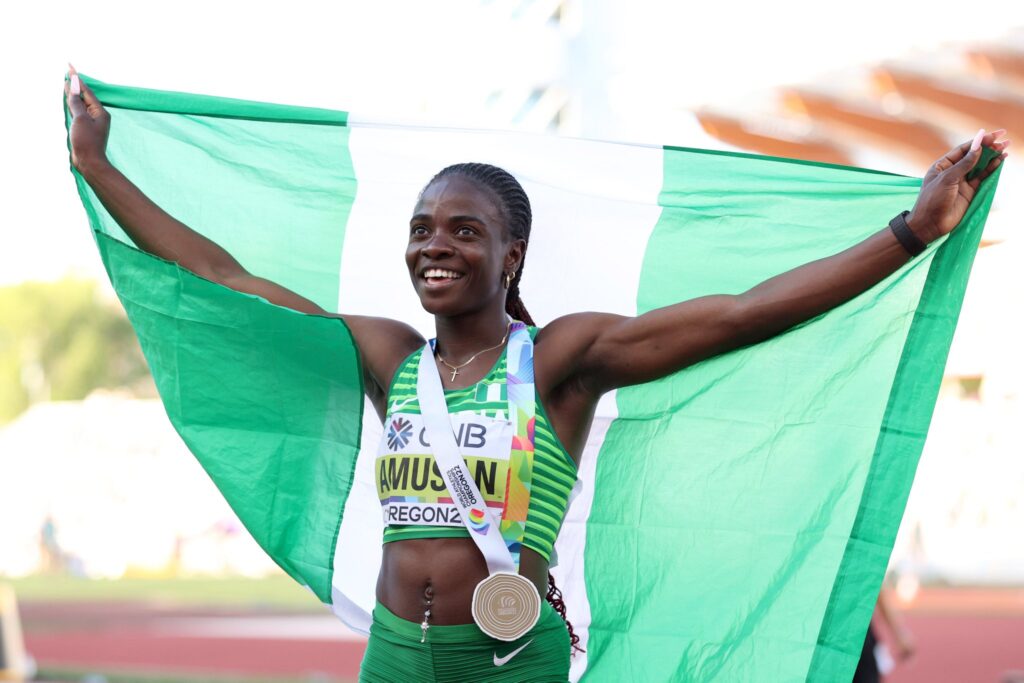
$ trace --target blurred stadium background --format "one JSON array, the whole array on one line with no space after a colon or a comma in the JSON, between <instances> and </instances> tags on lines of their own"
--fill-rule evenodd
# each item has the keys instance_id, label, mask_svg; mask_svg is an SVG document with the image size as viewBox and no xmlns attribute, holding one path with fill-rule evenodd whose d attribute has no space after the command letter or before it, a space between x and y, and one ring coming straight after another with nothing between
<instances>
[{"instance_id":1,"label":"blurred stadium background","mask_svg":"<svg viewBox=\"0 0 1024 683\"><path fill-rule=\"evenodd\" d=\"M287 18L272 10L186 3L179 15L163 17L111 2L104 16L72 15L58 28L39 9L15 9L14 24L38 28L51 37L7 44L40 65L32 83L14 81L29 96L25 140L14 148L17 172L2 183L30 202L10 227L24 235L0 261L0 581L17 595L22 639L10 594L0 592L1 671L17 669L21 639L45 680L346 681L356 678L363 645L268 561L235 518L167 422L130 327L102 277L67 170L56 91L66 54L87 73L114 82L367 111L421 121L754 152L922 175L931 161L981 128L1005 127L1020 145L1024 140L1024 13L1018 3L989 3L983 17L951 3L901 9L877 2L827 11L814 3L669 8L659 3L620 4L583 0L467 0L432 10L402 2L330 9L300 2ZM928 440L894 552L887 587L915 639L917 654L888 677L892 681L1011 681L1024 666L1024 468L1020 430L1024 421L1024 375L1019 318L1024 291L1021 166L1011 150L972 277ZM345 42L379 40L390 57L375 65L344 58ZM339 42L320 51L298 50L301 29ZM234 33L273 36L279 43L254 52ZM106 28L119 33L123 50L95 48ZM325 10L327 34L303 25ZM164 54L192 44L197 55ZM340 72L367 71L361 81Z\"/></svg>"}]
</instances>

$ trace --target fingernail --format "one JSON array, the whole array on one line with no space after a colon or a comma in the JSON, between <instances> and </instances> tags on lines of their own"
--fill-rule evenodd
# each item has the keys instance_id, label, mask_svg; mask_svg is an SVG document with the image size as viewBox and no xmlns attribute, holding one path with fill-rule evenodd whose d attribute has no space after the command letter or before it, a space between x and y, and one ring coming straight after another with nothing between
<instances>
[{"instance_id":1,"label":"fingernail","mask_svg":"<svg viewBox=\"0 0 1024 683\"><path fill-rule=\"evenodd\" d=\"M80 95L81 91L81 86L79 76L76 74L72 74L70 81L70 90L73 95Z\"/></svg>"},{"instance_id":2,"label":"fingernail","mask_svg":"<svg viewBox=\"0 0 1024 683\"><path fill-rule=\"evenodd\" d=\"M1003 144L1003 148L1004 150L1008 148L1011 145L1012 141L1012 140L1007 139L1009 140L1004 141Z\"/></svg>"},{"instance_id":3,"label":"fingernail","mask_svg":"<svg viewBox=\"0 0 1024 683\"><path fill-rule=\"evenodd\" d=\"M985 131L984 129L980 129L973 140L971 146L971 150L972 152L976 151L980 149L982 138L984 137Z\"/></svg>"}]
</instances>

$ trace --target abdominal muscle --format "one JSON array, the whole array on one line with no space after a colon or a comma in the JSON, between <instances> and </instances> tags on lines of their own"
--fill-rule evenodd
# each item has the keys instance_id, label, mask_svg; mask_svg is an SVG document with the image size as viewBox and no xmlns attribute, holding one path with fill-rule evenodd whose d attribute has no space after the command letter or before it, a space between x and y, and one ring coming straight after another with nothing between
<instances>
[{"instance_id":1,"label":"abdominal muscle","mask_svg":"<svg viewBox=\"0 0 1024 683\"><path fill-rule=\"evenodd\" d=\"M377 584L376 597L383 606L401 618L418 623L423 621L426 610L430 609L429 624L434 625L451 625L473 623L471 607L474 588L489 574L480 550L470 538L435 538L396 541L384 544L382 564ZM546 596L548 564L538 553L524 547L521 553L520 573L534 583L542 599Z\"/></svg>"}]
</instances>

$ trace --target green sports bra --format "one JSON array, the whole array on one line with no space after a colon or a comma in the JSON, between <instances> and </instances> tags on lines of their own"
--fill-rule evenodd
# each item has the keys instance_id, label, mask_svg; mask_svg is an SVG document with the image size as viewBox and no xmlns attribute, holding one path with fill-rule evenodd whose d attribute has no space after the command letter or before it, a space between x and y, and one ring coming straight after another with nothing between
<instances>
[{"instance_id":1,"label":"green sports bra","mask_svg":"<svg viewBox=\"0 0 1024 683\"><path fill-rule=\"evenodd\" d=\"M469 533L452 505L445 485L424 440L417 397L417 372L422 348L409 356L398 369L389 388L383 437L375 464L375 480L385 519L384 542L424 538L469 537ZM508 448L488 452L487 421L507 419L506 356L504 351L486 376L475 384L465 388L445 391L446 404L466 463L489 506L499 514L507 475ZM536 404L534 464L527 520L523 545L535 551L549 561L577 476L577 467L554 433L545 410L538 399ZM531 338L535 338L539 328L528 327Z\"/></svg>"}]
</instances>

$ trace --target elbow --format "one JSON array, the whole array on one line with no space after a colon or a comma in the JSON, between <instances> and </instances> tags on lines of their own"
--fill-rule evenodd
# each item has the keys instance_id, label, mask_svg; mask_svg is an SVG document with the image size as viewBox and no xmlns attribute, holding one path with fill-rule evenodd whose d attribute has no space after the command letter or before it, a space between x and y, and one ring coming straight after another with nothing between
<instances>
[{"instance_id":1,"label":"elbow","mask_svg":"<svg viewBox=\"0 0 1024 683\"><path fill-rule=\"evenodd\" d=\"M755 298L746 293L737 295L728 295L730 300L725 307L725 314L723 318L723 334L729 341L728 348L740 348L763 340L771 336L761 315L762 309L758 304Z\"/></svg>"},{"instance_id":2,"label":"elbow","mask_svg":"<svg viewBox=\"0 0 1024 683\"><path fill-rule=\"evenodd\" d=\"M196 268L193 272L197 275L211 281L227 286L231 287L233 282L239 279L251 275L232 258L220 260L213 260L197 263Z\"/></svg>"}]
</instances>

